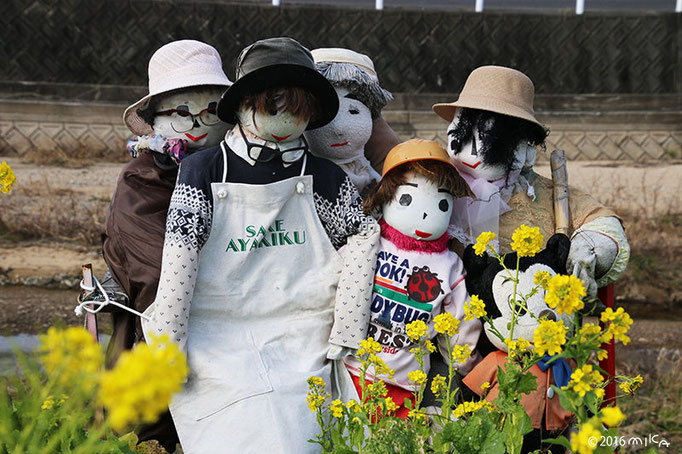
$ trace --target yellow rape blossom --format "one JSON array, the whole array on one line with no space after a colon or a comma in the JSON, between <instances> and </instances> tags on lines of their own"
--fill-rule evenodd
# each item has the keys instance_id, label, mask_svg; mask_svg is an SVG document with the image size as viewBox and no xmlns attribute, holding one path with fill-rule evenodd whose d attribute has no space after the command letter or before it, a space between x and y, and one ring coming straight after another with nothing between
<instances>
[{"instance_id":1,"label":"yellow rape blossom","mask_svg":"<svg viewBox=\"0 0 682 454\"><path fill-rule=\"evenodd\" d=\"M624 311L622 307L620 307L615 311L611 308L607 308L601 315L600 319L604 323L608 323L608 327L601 337L602 342L607 342L614 338L621 341L625 345L631 341L629 337L625 335L628 331L633 322L629 315Z\"/></svg>"},{"instance_id":2,"label":"yellow rape blossom","mask_svg":"<svg viewBox=\"0 0 682 454\"><path fill-rule=\"evenodd\" d=\"M12 185L16 183L16 178L14 173L10 166L4 161L0 165L0 193L9 193L12 189Z\"/></svg>"},{"instance_id":3,"label":"yellow rape blossom","mask_svg":"<svg viewBox=\"0 0 682 454\"><path fill-rule=\"evenodd\" d=\"M420 412L416 409L409 410L408 417L416 421L417 422L424 421L426 420L426 416L425 414Z\"/></svg>"},{"instance_id":4,"label":"yellow rape blossom","mask_svg":"<svg viewBox=\"0 0 682 454\"><path fill-rule=\"evenodd\" d=\"M506 345L507 351L509 357L512 358L516 357L517 344L518 343L510 338L506 338L504 341L505 345Z\"/></svg>"},{"instance_id":5,"label":"yellow rape blossom","mask_svg":"<svg viewBox=\"0 0 682 454\"><path fill-rule=\"evenodd\" d=\"M434 328L436 332L442 334L446 334L451 337L455 334L459 332L459 320L454 317L451 313L445 312L434 317Z\"/></svg>"},{"instance_id":6,"label":"yellow rape blossom","mask_svg":"<svg viewBox=\"0 0 682 454\"><path fill-rule=\"evenodd\" d=\"M427 375L421 370L416 370L408 373L408 379L412 382L418 385L425 383L427 379Z\"/></svg>"},{"instance_id":7,"label":"yellow rape blossom","mask_svg":"<svg viewBox=\"0 0 682 454\"><path fill-rule=\"evenodd\" d=\"M638 390L640 386L643 382L641 375L637 375L636 377L627 379L622 383L619 384L619 386L622 390L628 394L634 394Z\"/></svg>"},{"instance_id":8,"label":"yellow rape blossom","mask_svg":"<svg viewBox=\"0 0 682 454\"><path fill-rule=\"evenodd\" d=\"M101 370L103 363L103 355L100 347L88 331L79 327L71 327L63 330L51 326L46 334L40 336L41 344L39 350L40 360L49 375L58 375L58 382L63 385L73 384L82 387L92 388L96 380L92 380Z\"/></svg>"},{"instance_id":9,"label":"yellow rape blossom","mask_svg":"<svg viewBox=\"0 0 682 454\"><path fill-rule=\"evenodd\" d=\"M476 242L473 247L474 252L479 256L483 255L487 248L489 243L496 238L496 234L492 232L482 232L478 237Z\"/></svg>"},{"instance_id":10,"label":"yellow rape blossom","mask_svg":"<svg viewBox=\"0 0 682 454\"><path fill-rule=\"evenodd\" d=\"M112 427L116 430L121 430L130 425L141 422L150 423L155 421L162 412L166 411L173 395L179 391L188 374L188 369L185 356L176 343L168 341L168 336L152 338L150 344L137 344L134 349L122 353L113 369L103 373L99 380L99 400L108 412Z\"/></svg>"},{"instance_id":11,"label":"yellow rape blossom","mask_svg":"<svg viewBox=\"0 0 682 454\"><path fill-rule=\"evenodd\" d=\"M307 381L309 385L310 390L311 389L315 387L322 387L326 386L324 380L320 377L314 376L310 376Z\"/></svg>"},{"instance_id":12,"label":"yellow rape blossom","mask_svg":"<svg viewBox=\"0 0 682 454\"><path fill-rule=\"evenodd\" d=\"M534 332L534 342L535 350L538 355L543 356L546 354L553 355L558 354L562 351L562 347L566 342L566 334L567 330L562 321L541 320L539 325Z\"/></svg>"},{"instance_id":13,"label":"yellow rape blossom","mask_svg":"<svg viewBox=\"0 0 682 454\"><path fill-rule=\"evenodd\" d=\"M600 431L595 428L592 424L588 422L581 425L579 431L571 435L571 451L576 454L591 454L596 449L597 445L596 440L598 441L601 435Z\"/></svg>"},{"instance_id":14,"label":"yellow rape blossom","mask_svg":"<svg viewBox=\"0 0 682 454\"><path fill-rule=\"evenodd\" d=\"M480 387L481 391L485 391L491 387L491 386L490 382L484 382Z\"/></svg>"},{"instance_id":15,"label":"yellow rape blossom","mask_svg":"<svg viewBox=\"0 0 682 454\"><path fill-rule=\"evenodd\" d=\"M548 287L545 297L545 301L550 308L556 308L558 314L561 315L564 313L571 315L576 311L584 308L584 303L582 299L586 294L584 286L580 279L572 275L555 275L549 280Z\"/></svg>"},{"instance_id":16,"label":"yellow rape blossom","mask_svg":"<svg viewBox=\"0 0 682 454\"><path fill-rule=\"evenodd\" d=\"M350 400L350 401L346 403L346 406L350 412L356 412L361 411L361 407L359 403L355 400Z\"/></svg>"},{"instance_id":17,"label":"yellow rape blossom","mask_svg":"<svg viewBox=\"0 0 682 454\"><path fill-rule=\"evenodd\" d=\"M470 321L476 318L480 319L487 315L484 302L476 295L472 295L471 300L465 303L464 308L465 314L464 321Z\"/></svg>"},{"instance_id":18,"label":"yellow rape blossom","mask_svg":"<svg viewBox=\"0 0 682 454\"><path fill-rule=\"evenodd\" d=\"M548 288L549 282L551 278L552 277L548 271L538 271L534 276L534 285L539 286L545 290L549 289Z\"/></svg>"},{"instance_id":19,"label":"yellow rape blossom","mask_svg":"<svg viewBox=\"0 0 682 454\"><path fill-rule=\"evenodd\" d=\"M472 413L484 408L491 410L494 408L491 403L485 400L475 402L467 401L457 406L453 412L453 416L457 418L462 418L465 414Z\"/></svg>"},{"instance_id":20,"label":"yellow rape blossom","mask_svg":"<svg viewBox=\"0 0 682 454\"><path fill-rule=\"evenodd\" d=\"M446 382L446 378L438 374L433 379L431 385L431 390L436 397L438 397L447 390Z\"/></svg>"},{"instance_id":21,"label":"yellow rape blossom","mask_svg":"<svg viewBox=\"0 0 682 454\"><path fill-rule=\"evenodd\" d=\"M425 322L421 320L416 320L406 325L406 331L409 339L415 342L420 340L427 332L428 328Z\"/></svg>"},{"instance_id":22,"label":"yellow rape blossom","mask_svg":"<svg viewBox=\"0 0 682 454\"><path fill-rule=\"evenodd\" d=\"M468 359L471 355L471 350L470 345L466 344L464 345L455 345L452 352L453 356L453 361L456 363L462 363Z\"/></svg>"},{"instance_id":23,"label":"yellow rape blossom","mask_svg":"<svg viewBox=\"0 0 682 454\"><path fill-rule=\"evenodd\" d=\"M592 323L585 323L579 330L577 335L580 343L586 343L591 341L593 337L597 337L601 333L601 329L599 326Z\"/></svg>"},{"instance_id":24,"label":"yellow rape blossom","mask_svg":"<svg viewBox=\"0 0 682 454\"><path fill-rule=\"evenodd\" d=\"M376 382L367 384L367 390L369 394L377 396L387 396L388 392L385 382L380 380Z\"/></svg>"},{"instance_id":25,"label":"yellow rape blossom","mask_svg":"<svg viewBox=\"0 0 682 454\"><path fill-rule=\"evenodd\" d=\"M49 410L53 408L55 404L54 397L50 394L45 400L41 406L42 411L43 410Z\"/></svg>"},{"instance_id":26,"label":"yellow rape blossom","mask_svg":"<svg viewBox=\"0 0 682 454\"><path fill-rule=\"evenodd\" d=\"M380 344L371 337L360 341L360 347L356 354L359 357L368 354L377 353L381 352L382 348Z\"/></svg>"},{"instance_id":27,"label":"yellow rape blossom","mask_svg":"<svg viewBox=\"0 0 682 454\"><path fill-rule=\"evenodd\" d=\"M386 407L387 411L392 412L396 411L398 407L393 401L391 397L386 397L385 399Z\"/></svg>"},{"instance_id":28,"label":"yellow rape blossom","mask_svg":"<svg viewBox=\"0 0 682 454\"><path fill-rule=\"evenodd\" d=\"M329 404L329 408L331 412L333 417L337 418L341 418L343 415L343 404L340 399L336 399Z\"/></svg>"},{"instance_id":29,"label":"yellow rape blossom","mask_svg":"<svg viewBox=\"0 0 682 454\"><path fill-rule=\"evenodd\" d=\"M581 368L574 370L571 375L571 381L567 384L565 388L571 388L582 397L588 392L592 390L594 385L601 383L604 379L603 376L590 365L586 365Z\"/></svg>"},{"instance_id":30,"label":"yellow rape blossom","mask_svg":"<svg viewBox=\"0 0 682 454\"><path fill-rule=\"evenodd\" d=\"M523 338L518 338L517 341L517 348L522 351L524 351L531 347L529 346L531 345L529 341Z\"/></svg>"},{"instance_id":31,"label":"yellow rape blossom","mask_svg":"<svg viewBox=\"0 0 682 454\"><path fill-rule=\"evenodd\" d=\"M613 427L618 426L626 417L618 407L614 406L615 407L606 407L601 409L602 415L601 421L608 426Z\"/></svg>"},{"instance_id":32,"label":"yellow rape blossom","mask_svg":"<svg viewBox=\"0 0 682 454\"><path fill-rule=\"evenodd\" d=\"M538 227L529 227L523 224L516 229L512 236L511 248L518 253L519 257L531 257L541 250L544 238L540 232Z\"/></svg>"}]
</instances>

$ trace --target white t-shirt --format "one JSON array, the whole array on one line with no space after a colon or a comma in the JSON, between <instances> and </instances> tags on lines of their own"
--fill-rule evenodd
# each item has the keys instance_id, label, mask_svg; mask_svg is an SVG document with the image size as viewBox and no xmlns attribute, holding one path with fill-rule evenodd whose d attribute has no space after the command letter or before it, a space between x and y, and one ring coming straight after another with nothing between
<instances>
[{"instance_id":1,"label":"white t-shirt","mask_svg":"<svg viewBox=\"0 0 682 454\"><path fill-rule=\"evenodd\" d=\"M464 280L466 276L462 261L457 254L447 249L440 252L429 252L400 249L382 234L375 275L368 336L380 343L383 349L378 355L395 373L393 379L381 375L377 378L408 390L414 390L414 385L408 379L409 372L419 369L419 365L410 351L414 346L406 335L406 325L420 318L429 326L427 336L430 340L437 336L433 321L435 316L447 311L460 321L459 334L455 334L451 340L451 346L468 344L474 352L471 357L463 363L455 364L461 374L466 374L481 358L475 349L482 327L480 320L464 321L464 304L468 297ZM356 376L360 375L360 361L353 356L348 356L344 361L349 371ZM424 357L426 373L430 367L429 354ZM444 339L438 339L445 348ZM374 378L368 374L367 379Z\"/></svg>"}]
</instances>

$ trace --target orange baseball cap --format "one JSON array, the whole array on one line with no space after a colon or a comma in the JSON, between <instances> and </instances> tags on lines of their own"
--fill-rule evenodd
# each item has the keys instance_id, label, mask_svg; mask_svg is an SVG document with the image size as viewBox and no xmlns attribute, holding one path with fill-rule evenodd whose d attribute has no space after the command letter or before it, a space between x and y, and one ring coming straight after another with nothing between
<instances>
[{"instance_id":1,"label":"orange baseball cap","mask_svg":"<svg viewBox=\"0 0 682 454\"><path fill-rule=\"evenodd\" d=\"M424 160L434 160L441 161L455 168L451 161L447 152L438 142L415 138L401 143L390 150L386 157L383 168L382 177L395 167L408 162Z\"/></svg>"}]
</instances>

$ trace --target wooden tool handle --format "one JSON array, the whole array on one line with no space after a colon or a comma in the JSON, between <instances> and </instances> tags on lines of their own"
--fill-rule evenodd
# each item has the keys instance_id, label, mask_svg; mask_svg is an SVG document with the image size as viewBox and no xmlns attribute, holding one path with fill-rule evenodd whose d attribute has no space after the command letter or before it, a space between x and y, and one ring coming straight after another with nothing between
<instances>
[{"instance_id":1,"label":"wooden tool handle","mask_svg":"<svg viewBox=\"0 0 682 454\"><path fill-rule=\"evenodd\" d=\"M562 233L568 236L570 225L570 213L568 195L568 179L565 154L564 150L554 150L550 156L550 163L554 188L554 204L555 226L555 233Z\"/></svg>"}]
</instances>

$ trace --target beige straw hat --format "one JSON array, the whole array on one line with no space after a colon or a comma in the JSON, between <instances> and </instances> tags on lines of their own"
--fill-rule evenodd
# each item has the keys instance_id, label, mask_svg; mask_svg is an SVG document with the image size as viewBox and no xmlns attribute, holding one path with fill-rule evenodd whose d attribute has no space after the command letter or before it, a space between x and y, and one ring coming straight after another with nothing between
<instances>
[{"instance_id":1,"label":"beige straw hat","mask_svg":"<svg viewBox=\"0 0 682 454\"><path fill-rule=\"evenodd\" d=\"M498 66L483 66L476 69L469 75L457 101L450 103L440 103L433 105L433 111L448 122L452 121L458 107L463 107L490 111L526 120L542 126L536 118L533 107L534 95L534 86L531 80L522 72L509 68Z\"/></svg>"},{"instance_id":2,"label":"beige straw hat","mask_svg":"<svg viewBox=\"0 0 682 454\"><path fill-rule=\"evenodd\" d=\"M377 78L377 74L372 60L366 55L344 48L319 48L311 51L315 63L325 62L340 63L349 63L360 67L366 70L369 74L375 78Z\"/></svg>"},{"instance_id":3,"label":"beige straw hat","mask_svg":"<svg viewBox=\"0 0 682 454\"><path fill-rule=\"evenodd\" d=\"M229 87L232 83L223 71L221 57L215 48L202 42L193 40L179 40L167 44L158 49L151 57L148 68L149 82L149 93L126 109L123 116L124 121L129 129L135 134L144 135L153 133L152 128L138 114L138 110L146 105L153 96L181 88L212 85Z\"/></svg>"}]
</instances>

